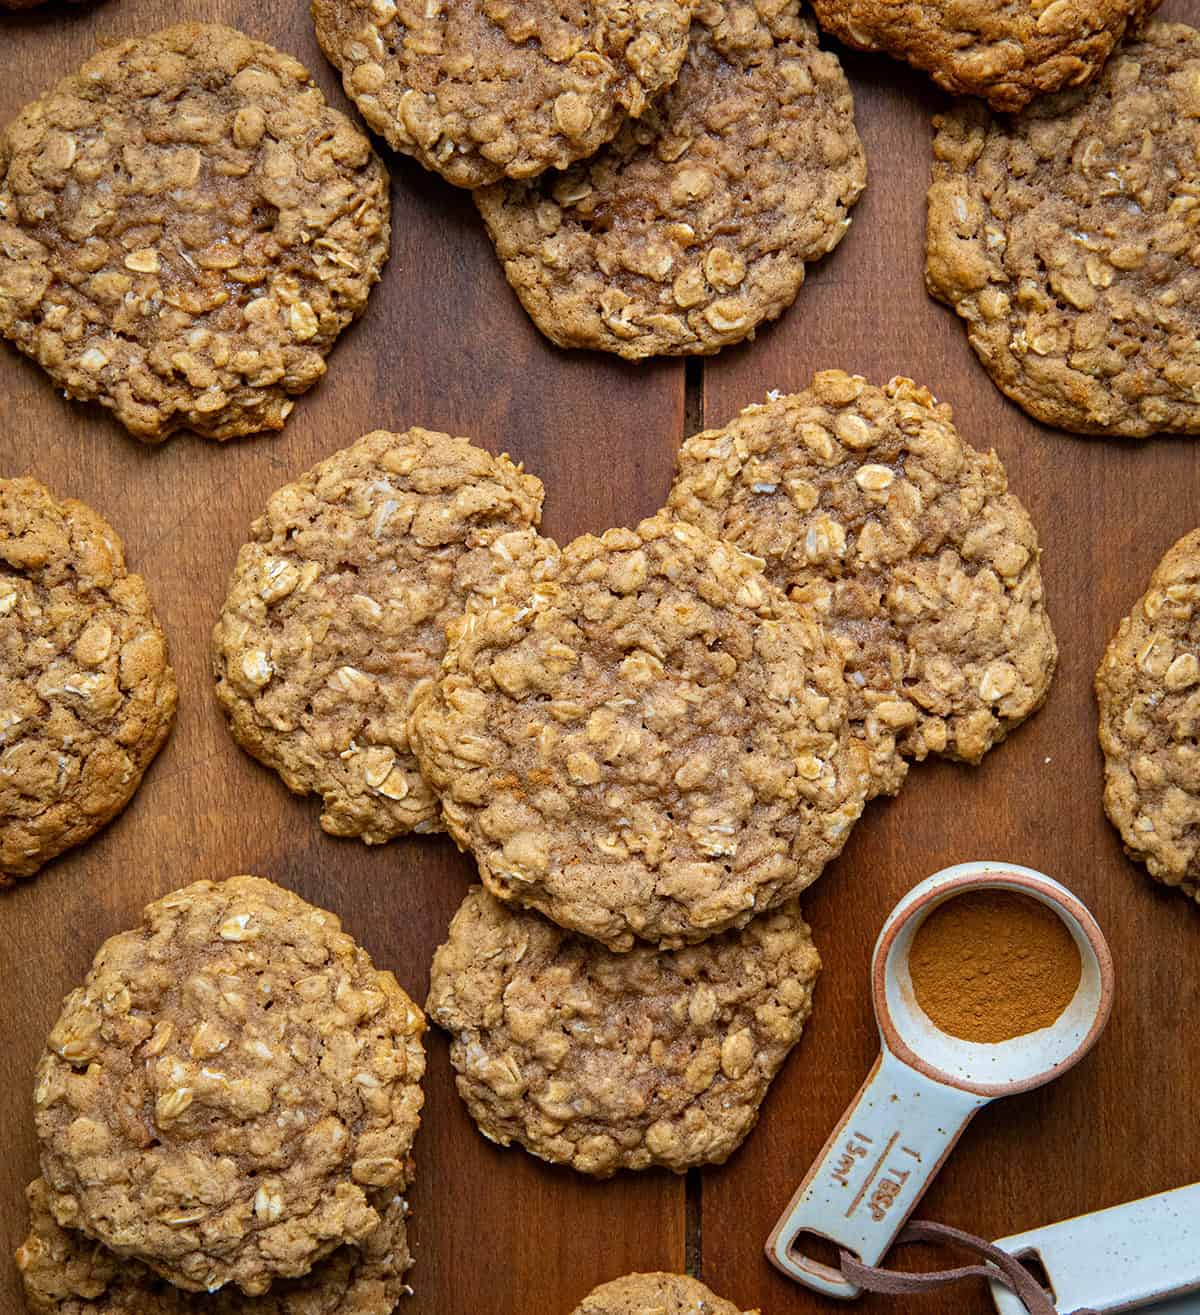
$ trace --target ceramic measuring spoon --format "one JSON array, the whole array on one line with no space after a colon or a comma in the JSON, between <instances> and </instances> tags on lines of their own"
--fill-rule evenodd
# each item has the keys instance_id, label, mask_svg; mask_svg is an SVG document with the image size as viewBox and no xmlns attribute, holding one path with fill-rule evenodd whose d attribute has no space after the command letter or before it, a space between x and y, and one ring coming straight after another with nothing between
<instances>
[{"instance_id":1,"label":"ceramic measuring spoon","mask_svg":"<svg viewBox=\"0 0 1200 1315\"><path fill-rule=\"evenodd\" d=\"M1019 1259L1036 1259L1046 1276L1059 1309L1069 1311L1085 1308L1098 1313L1137 1311L1153 1304L1153 1315L1200 1315L1200 1183L1195 1184L998 1240L995 1245ZM1024 1315L1024 1306L1006 1289L993 1283L992 1296L1000 1315Z\"/></svg>"},{"instance_id":2,"label":"ceramic measuring spoon","mask_svg":"<svg viewBox=\"0 0 1200 1315\"><path fill-rule=\"evenodd\" d=\"M973 1115L992 1100L1036 1088L1065 1072L1090 1050L1107 1022L1113 994L1113 960L1099 927L1085 906L1060 884L1038 871L1006 863L979 861L948 867L918 884L892 910L877 941L871 967L871 991L882 1043L881 1056L772 1231L766 1247L768 1260L788 1276L826 1295L852 1299L861 1289L805 1251L816 1243L820 1255L845 1248L869 1266L878 1264ZM938 1029L916 1003L907 960L918 927L932 910L949 898L980 889L1013 890L1048 904L1063 920L1080 951L1082 973L1075 996L1053 1025L994 1045L960 1040Z\"/></svg>"}]
</instances>

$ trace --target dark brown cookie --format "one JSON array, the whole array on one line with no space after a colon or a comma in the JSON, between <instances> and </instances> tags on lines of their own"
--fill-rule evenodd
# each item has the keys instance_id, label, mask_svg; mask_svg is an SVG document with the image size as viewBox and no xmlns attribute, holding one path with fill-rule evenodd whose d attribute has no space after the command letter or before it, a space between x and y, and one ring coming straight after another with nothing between
<instances>
[{"instance_id":1,"label":"dark brown cookie","mask_svg":"<svg viewBox=\"0 0 1200 1315\"><path fill-rule=\"evenodd\" d=\"M930 292L953 307L965 322L971 345L998 387L1039 421L1078 433L1144 437L1157 432L1200 434L1200 273L1195 260L1200 179L1200 33L1188 26L1155 23L1121 47L1092 86L1037 102L1018 117L992 117L979 104L966 104L936 120L933 175L928 201L926 278Z\"/></svg>"},{"instance_id":2,"label":"dark brown cookie","mask_svg":"<svg viewBox=\"0 0 1200 1315\"><path fill-rule=\"evenodd\" d=\"M640 119L628 122L612 144L565 173L483 189L476 198L510 283L540 330L560 346L598 348L632 359L664 354L708 354L753 335L759 323L777 318L793 301L805 277L805 264L831 252L849 227L848 213L865 186L867 165L855 127L851 92L834 55L817 49L814 26L800 15L797 0L703 0L697 11L688 59L675 85Z\"/></svg>"},{"instance_id":3,"label":"dark brown cookie","mask_svg":"<svg viewBox=\"0 0 1200 1315\"><path fill-rule=\"evenodd\" d=\"M325 358L340 332L362 311L389 251L388 176L364 135L328 104L306 70L293 58L225 26L189 23L108 45L21 113L0 135L0 333L35 359L70 396L106 405L137 438L156 443L182 427L218 440L282 427L294 401L325 373Z\"/></svg>"},{"instance_id":4,"label":"dark brown cookie","mask_svg":"<svg viewBox=\"0 0 1200 1315\"><path fill-rule=\"evenodd\" d=\"M1081 85L1095 76L1126 33L1134 31L1158 6L1162 0L901 0L813 0L813 8L821 27L839 39L864 50L885 52L929 73L942 86L955 94L982 97L998 111L1019 111L1034 97Z\"/></svg>"},{"instance_id":5,"label":"dark brown cookie","mask_svg":"<svg viewBox=\"0 0 1200 1315\"><path fill-rule=\"evenodd\" d=\"M0 886L35 873L47 861L91 836L126 806L171 729L177 701L176 685L162 632L141 577L127 573L121 541L112 527L83 502L59 500L33 478L0 479Z\"/></svg>"},{"instance_id":6,"label":"dark brown cookie","mask_svg":"<svg viewBox=\"0 0 1200 1315\"><path fill-rule=\"evenodd\" d=\"M389 973L374 969L369 955L341 930L337 917L264 880L243 875L222 883L198 882L148 905L140 928L112 937L101 947L83 986L68 996L38 1068L35 1090L36 1123L51 1210L61 1227L82 1230L120 1257L140 1260L176 1285L200 1293L231 1283L255 1296L279 1278L298 1278L343 1244L366 1245L391 1197L405 1190L412 1173L410 1151L422 1102L424 1018Z\"/></svg>"}]
</instances>

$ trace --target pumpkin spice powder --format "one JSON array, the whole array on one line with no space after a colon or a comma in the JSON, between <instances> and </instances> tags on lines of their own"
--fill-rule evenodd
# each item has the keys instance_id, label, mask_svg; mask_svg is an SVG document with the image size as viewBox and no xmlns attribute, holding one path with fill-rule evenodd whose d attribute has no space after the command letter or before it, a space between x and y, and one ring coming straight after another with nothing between
<instances>
[{"instance_id":1,"label":"pumpkin spice powder","mask_svg":"<svg viewBox=\"0 0 1200 1315\"><path fill-rule=\"evenodd\" d=\"M999 1043L1052 1025L1074 998L1083 971L1079 950L1065 923L1050 907L1031 897L1007 889L974 891L949 899L934 909L916 931L907 963L917 1003L937 1027L955 1038L980 1043Z\"/></svg>"}]
</instances>

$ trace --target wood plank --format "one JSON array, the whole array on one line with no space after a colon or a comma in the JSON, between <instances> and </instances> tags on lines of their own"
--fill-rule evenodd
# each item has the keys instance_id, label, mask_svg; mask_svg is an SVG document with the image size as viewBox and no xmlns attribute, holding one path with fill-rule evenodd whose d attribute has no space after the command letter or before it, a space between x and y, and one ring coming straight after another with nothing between
<instances>
[{"instance_id":1,"label":"wood plank","mask_svg":"<svg viewBox=\"0 0 1200 1315\"><path fill-rule=\"evenodd\" d=\"M704 423L717 426L770 389L804 388L815 369L837 366L883 382L894 374L912 375L954 406L961 433L978 447L995 446L1041 534L1048 601L1062 653L1047 707L975 769L942 763L916 767L897 800L872 804L841 859L815 887L805 906L826 964L809 1030L766 1103L762 1124L728 1166L703 1176L703 1276L742 1303L792 1315L829 1310L829 1304L784 1280L763 1259L760 1245L878 1053L867 996L867 971L873 942L888 911L905 890L939 867L970 858L1001 858L1038 867L1065 882L1091 906L1112 942L1118 973L1117 1008L1101 1045L1080 1067L1048 1088L992 1106L977 1118L920 1209L919 1214L993 1238L1200 1179L1200 1152L1187 1093L1200 1084L1200 1054L1190 1038L1200 988L1195 977L1197 910L1125 859L1101 808L1101 766L1091 680L1106 642L1166 547L1200 521L1200 446L1183 438L1128 444L1076 438L1040 427L1000 396L977 363L953 314L925 297L922 276L930 113L943 102L936 91L888 60L846 56L872 176L846 242L814 274L789 313L754 344L723 355L705 370ZM979 1315L994 1308L979 1285L921 1299L865 1298L860 1311ZM1198 0L1174 0L1163 15L1200 22Z\"/></svg>"},{"instance_id":2,"label":"wood plank","mask_svg":"<svg viewBox=\"0 0 1200 1315\"><path fill-rule=\"evenodd\" d=\"M327 379L298 404L284 434L222 447L182 434L160 449L144 449L101 412L64 401L37 368L9 348L0 349L0 474L33 473L60 493L83 497L109 517L125 538L132 567L146 575L172 647L182 697L178 726L130 808L105 833L0 900L0 976L7 994L0 1026L0 1117L6 1152L0 1165L0 1255L8 1257L25 1232L24 1185L37 1172L30 1097L33 1066L62 996L80 980L102 938L131 924L145 901L194 879L251 871L271 877L337 913L420 1002L427 987L428 963L473 870L446 839L403 841L375 851L319 832L315 803L290 797L276 777L239 752L224 729L208 676L208 635L239 545L270 491L371 428L422 425L466 434L520 458L548 484L545 528L560 538L649 515L662 499L683 425L683 365L671 362L638 370L606 358L558 352L533 329L504 281L469 199L404 159L387 157L395 179L392 259L364 317L335 347ZM566 1314L593 1284L635 1268L683 1268L684 1184L668 1174L643 1174L600 1185L483 1142L453 1091L444 1040L432 1034L425 1123L417 1144L412 1315L486 1309L491 1315ZM169 0L111 0L0 20L0 121L87 56L100 38L156 29L183 16ZM230 22L302 58L336 104L349 109L313 38L305 4L263 6L251 0L195 0L185 16ZM21 1310L15 1270L0 1257L0 1311Z\"/></svg>"}]
</instances>

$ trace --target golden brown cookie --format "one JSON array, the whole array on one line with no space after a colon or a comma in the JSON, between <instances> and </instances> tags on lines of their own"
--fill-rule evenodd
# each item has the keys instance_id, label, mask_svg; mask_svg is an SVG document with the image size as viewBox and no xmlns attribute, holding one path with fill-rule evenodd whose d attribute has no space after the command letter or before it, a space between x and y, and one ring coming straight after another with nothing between
<instances>
[{"instance_id":1,"label":"golden brown cookie","mask_svg":"<svg viewBox=\"0 0 1200 1315\"><path fill-rule=\"evenodd\" d=\"M684 1275L659 1272L655 1273L635 1273L602 1285L593 1290L571 1315L740 1315L738 1307L718 1296L697 1280ZM761 1315L757 1310L744 1315Z\"/></svg>"},{"instance_id":2,"label":"golden brown cookie","mask_svg":"<svg viewBox=\"0 0 1200 1315\"><path fill-rule=\"evenodd\" d=\"M841 649L850 695L850 714L871 750L877 789L893 791L902 781L906 765L893 752L920 760L932 752L974 763L1045 701L1058 653L1044 605L1037 534L1022 504L1008 490L1004 469L994 452L982 453L964 443L954 427L951 409L908 379L895 378L883 389L839 371L817 373L808 390L747 408L730 425L693 436L683 446L669 504L675 514L765 560L768 577L822 621Z\"/></svg>"},{"instance_id":3,"label":"golden brown cookie","mask_svg":"<svg viewBox=\"0 0 1200 1315\"><path fill-rule=\"evenodd\" d=\"M35 873L44 863L94 834L126 806L170 731L178 694L164 637L141 577L127 573L120 537L100 515L80 501L58 499L32 478L0 479L0 887Z\"/></svg>"},{"instance_id":4,"label":"golden brown cookie","mask_svg":"<svg viewBox=\"0 0 1200 1315\"><path fill-rule=\"evenodd\" d=\"M222 883L198 882L147 906L140 928L112 937L100 949L84 984L67 997L38 1068L35 1090L36 1123L51 1210L61 1227L83 1231L120 1257L140 1260L179 1287L198 1292L233 1284L256 1296L278 1278L299 1278L342 1244L366 1245L392 1196L405 1190L412 1173L410 1151L422 1102L424 1018L389 973L378 970L333 915L260 878L241 876Z\"/></svg>"},{"instance_id":5,"label":"golden brown cookie","mask_svg":"<svg viewBox=\"0 0 1200 1315\"><path fill-rule=\"evenodd\" d=\"M541 0L463 0L445 5L416 0L311 0L318 40L367 122L396 150L409 154L459 187L475 188L504 177L525 178L591 154L614 136L627 115L642 115L649 100L675 80L686 53L693 0L572 0L560 4Z\"/></svg>"},{"instance_id":6,"label":"golden brown cookie","mask_svg":"<svg viewBox=\"0 0 1200 1315\"><path fill-rule=\"evenodd\" d=\"M425 776L441 795L446 826L459 845L474 852L485 885L499 899L537 909L562 925L626 951L637 937L670 949L740 925L802 891L842 849L868 791L866 755L850 735L841 659L818 625L792 608L747 555L663 514L631 530L616 529L569 544L528 596L467 617L436 681L421 692L409 728Z\"/></svg>"},{"instance_id":7,"label":"golden brown cookie","mask_svg":"<svg viewBox=\"0 0 1200 1315\"><path fill-rule=\"evenodd\" d=\"M1200 273L1196 265L1196 194L1200 187L1200 32L1184 25L1155 23L1119 49L1094 85L1039 102L1014 118L992 118L980 105L966 104L936 120L933 175L928 201L926 276L930 292L954 308L965 322L970 343L997 386L1039 421L1078 433L1142 437L1158 432L1200 434Z\"/></svg>"},{"instance_id":8,"label":"golden brown cookie","mask_svg":"<svg viewBox=\"0 0 1200 1315\"><path fill-rule=\"evenodd\" d=\"M540 482L504 456L496 457L466 440L415 428L402 434L374 431L275 493L239 555L212 644L218 696L238 744L277 772L294 793L319 793L325 802L320 824L329 833L379 844L407 832L439 830L439 805L409 750L407 719L415 692L436 674L445 648L445 629L473 596L486 597L526 543L517 532L538 523L543 493ZM514 545L508 554L489 545L499 537Z\"/></svg>"},{"instance_id":9,"label":"golden brown cookie","mask_svg":"<svg viewBox=\"0 0 1200 1315\"><path fill-rule=\"evenodd\" d=\"M1200 580L1200 532L1185 535L1168 552L1153 573L1146 593L1138 600L1110 643L1094 679L1099 708L1099 736L1105 759L1104 806L1110 820L1120 832L1127 854L1146 865L1153 877L1200 900Z\"/></svg>"},{"instance_id":10,"label":"golden brown cookie","mask_svg":"<svg viewBox=\"0 0 1200 1315\"><path fill-rule=\"evenodd\" d=\"M365 136L327 103L305 68L289 56L225 26L189 23L105 46L76 72L26 107L0 135L0 334L35 359L71 397L102 403L138 438L156 443L182 427L216 440L281 428L294 402L320 378L337 335L362 311L389 251L388 176Z\"/></svg>"},{"instance_id":11,"label":"golden brown cookie","mask_svg":"<svg viewBox=\"0 0 1200 1315\"><path fill-rule=\"evenodd\" d=\"M252 1298L229 1286L213 1294L188 1292L175 1287L138 1262L122 1260L80 1233L61 1228L50 1211L47 1185L39 1178L25 1191L30 1209L30 1230L15 1258L32 1315L391 1315L402 1297L410 1292L404 1277L411 1264L406 1229L407 1206L402 1197L393 1197L382 1210L380 1225L358 1245L341 1247L319 1263L304 1278L278 1280L267 1294Z\"/></svg>"},{"instance_id":12,"label":"golden brown cookie","mask_svg":"<svg viewBox=\"0 0 1200 1315\"><path fill-rule=\"evenodd\" d=\"M1019 111L1034 97L1081 85L1095 76L1126 32L1134 32L1162 0L813 0L813 8L820 25L834 37L860 49L884 52L925 71L950 92L984 98L998 111Z\"/></svg>"},{"instance_id":13,"label":"golden brown cookie","mask_svg":"<svg viewBox=\"0 0 1200 1315\"><path fill-rule=\"evenodd\" d=\"M835 56L817 49L815 29L799 12L798 0L703 0L697 10L688 60L675 85L638 120L628 122L611 145L564 173L486 188L475 197L510 283L540 330L560 346L604 349L630 359L666 354L708 354L753 335L758 324L776 318L792 303L805 277L805 264L831 252L849 227L848 213L866 185L866 163L855 127L851 92Z\"/></svg>"},{"instance_id":14,"label":"golden brown cookie","mask_svg":"<svg viewBox=\"0 0 1200 1315\"><path fill-rule=\"evenodd\" d=\"M800 1036L811 1010L813 985L821 962L795 902L698 945L667 953L642 945L620 955L586 937L566 933L536 913L507 907L478 886L467 895L434 959L427 1011L449 1034L458 1090L483 1135L504 1146L516 1141L534 1155L598 1177L659 1164L680 1173L694 1165L724 1162L751 1132L769 1085Z\"/></svg>"}]
</instances>

